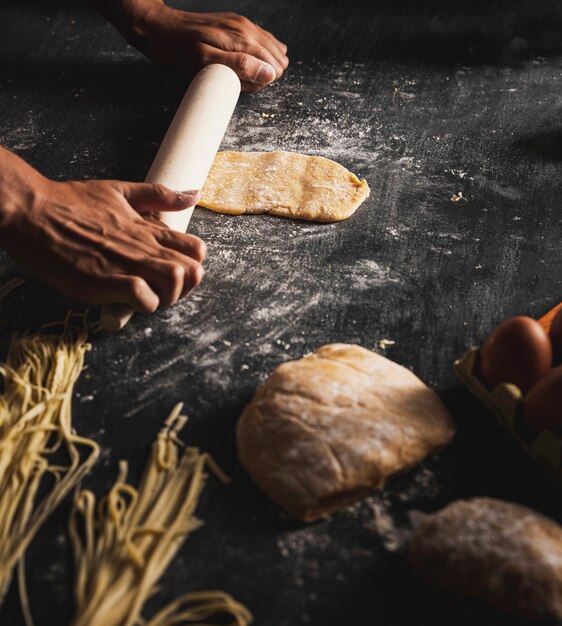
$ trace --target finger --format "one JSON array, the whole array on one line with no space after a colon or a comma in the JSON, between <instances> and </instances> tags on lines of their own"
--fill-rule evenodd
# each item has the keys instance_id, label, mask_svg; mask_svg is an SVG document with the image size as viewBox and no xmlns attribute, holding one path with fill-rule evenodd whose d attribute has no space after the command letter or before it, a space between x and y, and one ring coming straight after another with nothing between
<instances>
[{"instance_id":1,"label":"finger","mask_svg":"<svg viewBox=\"0 0 562 626\"><path fill-rule=\"evenodd\" d=\"M135 311L143 313L152 313L158 308L160 301L158 296L143 278L137 276L116 274L105 279L98 289L96 290L97 294L95 298L97 304L120 303L129 304Z\"/></svg>"},{"instance_id":2,"label":"finger","mask_svg":"<svg viewBox=\"0 0 562 626\"><path fill-rule=\"evenodd\" d=\"M207 251L207 247L204 241L197 237L192 235L173 231L165 227L156 227L153 232L156 239L162 246L192 258L201 263L206 257Z\"/></svg>"},{"instance_id":3,"label":"finger","mask_svg":"<svg viewBox=\"0 0 562 626\"><path fill-rule=\"evenodd\" d=\"M269 51L276 59L279 64L285 69L286 69L289 63L289 60L287 56L287 46L278 41L273 35L260 27L258 39Z\"/></svg>"},{"instance_id":4,"label":"finger","mask_svg":"<svg viewBox=\"0 0 562 626\"><path fill-rule=\"evenodd\" d=\"M154 287L159 296L161 306L169 306L177 302L184 290L184 284L186 280L186 272L184 268L180 263L164 262L160 262L153 267L158 273L154 281Z\"/></svg>"},{"instance_id":5,"label":"finger","mask_svg":"<svg viewBox=\"0 0 562 626\"><path fill-rule=\"evenodd\" d=\"M214 29L207 31L201 33L201 41L203 46L207 46L225 52L235 52L251 54L264 61L273 65L278 64L280 67L278 74L282 73L282 69L287 66L288 62L285 55L287 48L277 40L269 33L255 24L248 22L249 26L249 30L241 30L227 36L224 31ZM265 50L260 53L260 48Z\"/></svg>"},{"instance_id":6,"label":"finger","mask_svg":"<svg viewBox=\"0 0 562 626\"><path fill-rule=\"evenodd\" d=\"M254 34L235 37L231 38L227 41L213 36L209 37L205 40L205 44L213 47L222 52L234 52L252 55L258 59L265 62L270 65L275 69L276 74L275 78L279 78L282 74L284 69L281 59L282 55L273 42L260 32L257 27L253 26Z\"/></svg>"},{"instance_id":7,"label":"finger","mask_svg":"<svg viewBox=\"0 0 562 626\"><path fill-rule=\"evenodd\" d=\"M182 262L172 261L166 261L159 259L154 259L150 266L145 266L143 269L144 276L147 277L152 289L158 294L161 306L168 306L173 304L186 295L196 286L200 283L204 275L204 271L201 265L192 259L185 257Z\"/></svg>"},{"instance_id":8,"label":"finger","mask_svg":"<svg viewBox=\"0 0 562 626\"><path fill-rule=\"evenodd\" d=\"M270 52L266 46L262 45L258 42L254 44L247 45L245 52L265 62L274 67L276 74L275 78L278 79L282 75L284 68L276 57Z\"/></svg>"},{"instance_id":9,"label":"finger","mask_svg":"<svg viewBox=\"0 0 562 626\"><path fill-rule=\"evenodd\" d=\"M260 85L255 83L250 83L245 81L241 81L241 88L243 92L248 93L256 93L262 90L268 86L268 85L264 84Z\"/></svg>"},{"instance_id":10,"label":"finger","mask_svg":"<svg viewBox=\"0 0 562 626\"><path fill-rule=\"evenodd\" d=\"M278 57L278 61L281 66L282 66L284 72L286 70L289 65L289 58L285 55L281 55Z\"/></svg>"},{"instance_id":11,"label":"finger","mask_svg":"<svg viewBox=\"0 0 562 626\"><path fill-rule=\"evenodd\" d=\"M195 190L185 191L177 191L171 190L164 185L151 183L136 183L121 181L111 181L111 185L120 192L133 208L140 213L145 213L161 211L178 211L195 205L200 197L200 192Z\"/></svg>"},{"instance_id":12,"label":"finger","mask_svg":"<svg viewBox=\"0 0 562 626\"><path fill-rule=\"evenodd\" d=\"M277 73L275 68L270 63L262 61L252 55L244 53L227 53L224 57L223 62L234 70L242 81L264 85L271 83L276 79Z\"/></svg>"},{"instance_id":13,"label":"finger","mask_svg":"<svg viewBox=\"0 0 562 626\"><path fill-rule=\"evenodd\" d=\"M285 55L281 55L281 56L278 60L280 61L279 62L283 68L284 72L286 70L289 65L290 61L288 57Z\"/></svg>"},{"instance_id":14,"label":"finger","mask_svg":"<svg viewBox=\"0 0 562 626\"><path fill-rule=\"evenodd\" d=\"M283 55L286 55L288 51L287 45L282 42L275 37L271 32L265 29L258 25L260 32L269 38L276 46L280 50Z\"/></svg>"},{"instance_id":15,"label":"finger","mask_svg":"<svg viewBox=\"0 0 562 626\"><path fill-rule=\"evenodd\" d=\"M257 58L249 54L238 52L229 52L212 47L205 44L205 63L221 63L233 69L242 82L259 84L264 86L274 81L276 77L276 70L272 65Z\"/></svg>"},{"instance_id":16,"label":"finger","mask_svg":"<svg viewBox=\"0 0 562 626\"><path fill-rule=\"evenodd\" d=\"M160 304L167 306L177 301L179 297L188 293L201 281L204 271L199 261L192 257L161 245L155 240L154 231L157 227L147 224L140 230L144 229L144 236L138 238L135 230L135 249L116 254L115 262L122 268L121 272L141 278L157 296ZM201 249L193 254L202 254L204 245L202 241ZM161 228L162 233L167 232L174 233L166 228Z\"/></svg>"}]
</instances>

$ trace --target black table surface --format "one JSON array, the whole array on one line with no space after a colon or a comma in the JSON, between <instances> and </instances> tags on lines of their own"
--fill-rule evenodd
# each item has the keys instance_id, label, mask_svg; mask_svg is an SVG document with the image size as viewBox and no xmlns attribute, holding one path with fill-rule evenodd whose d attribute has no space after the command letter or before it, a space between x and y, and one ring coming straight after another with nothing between
<instances>
[{"instance_id":1,"label":"black table surface","mask_svg":"<svg viewBox=\"0 0 562 626\"><path fill-rule=\"evenodd\" d=\"M410 510L432 511L457 498L485 495L523 502L560 520L559 486L535 465L455 379L451 362L505 318L519 313L539 317L561 299L562 67L562 10L555 1L422 2L402 0L346 3L312 0L308 2L196 0L177 5L199 10L233 10L267 27L288 44L291 65L282 80L258 94L241 96L222 147L237 150L288 150L331 157L370 182L371 196L351 219L329 226L265 216L231 217L197 209L189 229L209 243L206 280L188 300L148 317L136 316L120 335L96 334L74 402L76 428L102 445L103 456L85 484L101 494L113 483L119 459L129 459L132 480L137 480L153 438L173 405L182 400L190 417L183 439L210 452L235 481L227 488L210 481L198 510L206 525L187 540L148 606L146 615L186 590L218 588L229 591L251 609L259 626L403 625L430 619L436 624L517 623L481 604L433 589L417 578L374 530L374 511L388 515L402 528ZM455 444L354 507L307 527L284 520L237 466L234 442L235 421L258 385L281 362L297 358L328 342L357 343L376 350L381 339L394 340L385 355L409 368L441 394L459 424ZM109 24L77 3L13 1L0 5L0 142L54 179L115 178L142 181L186 87L187 78L161 70L128 45ZM27 555L29 595L39 626L68 624L72 616L72 567L66 529L69 498L40 530ZM30 278L4 305L3 350L11 333L62 318L69 308L83 309ZM0 624L22 625L14 584L0 613ZM24 273L2 255L1 279Z\"/></svg>"}]
</instances>

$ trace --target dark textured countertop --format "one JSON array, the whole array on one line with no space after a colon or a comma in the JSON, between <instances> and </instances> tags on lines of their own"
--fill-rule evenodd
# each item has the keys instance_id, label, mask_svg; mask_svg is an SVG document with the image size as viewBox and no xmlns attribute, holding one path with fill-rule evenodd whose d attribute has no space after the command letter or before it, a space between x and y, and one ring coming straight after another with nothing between
<instances>
[{"instance_id":1,"label":"dark textured countertop","mask_svg":"<svg viewBox=\"0 0 562 626\"><path fill-rule=\"evenodd\" d=\"M522 502L560 519L559 487L519 449L454 378L451 362L504 318L516 314L541 315L562 299L560 189L562 181L562 11L556 2L297 2L240 0L183 3L195 10L234 10L260 22L288 44L291 66L281 81L257 95L241 97L222 147L239 150L290 150L331 157L370 182L372 195L350 220L329 226L264 216L230 217L196 209L189 229L207 241L209 249L205 282L189 299L149 317L137 316L120 335L95 334L74 405L77 430L101 443L104 455L86 484L101 493L113 482L119 459L128 458L137 479L155 435L173 404L183 400L191 419L182 437L206 450L236 479L229 487L209 483L198 512L207 524L188 539L166 574L147 614L185 590L225 588L252 610L259 626L405 625L428 620L435 624L516 623L477 603L431 589L413 575L373 531L373 509L389 514L399 526L410 509L430 511L459 496L490 495ZM380 339L394 340L385 355L408 367L441 393L459 423L459 436L451 448L349 510L308 528L284 521L237 467L233 436L236 419L258 385L276 365L333 341L354 342L376 350ZM100 17L75 5L17 0L0 5L0 144L18 153L53 179L112 178L142 180L187 85L186 78L165 73L132 49ZM69 624L72 614L70 554L66 534L68 499L39 533L27 555L29 593L38 626ZM2 346L6 346L10 333L62 318L72 303L31 279L5 302ZM22 625L13 587L0 613L0 624ZM1 256L1 279L23 273Z\"/></svg>"}]
</instances>

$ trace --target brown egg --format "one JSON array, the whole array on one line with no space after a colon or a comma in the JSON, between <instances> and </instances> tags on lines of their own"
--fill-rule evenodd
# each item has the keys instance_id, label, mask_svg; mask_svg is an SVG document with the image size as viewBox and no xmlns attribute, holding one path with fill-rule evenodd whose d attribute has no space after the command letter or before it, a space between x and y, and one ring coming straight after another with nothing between
<instances>
[{"instance_id":1,"label":"brown egg","mask_svg":"<svg viewBox=\"0 0 562 626\"><path fill-rule=\"evenodd\" d=\"M555 353L558 360L562 360L562 308L554 318L550 330L550 339Z\"/></svg>"},{"instance_id":2,"label":"brown egg","mask_svg":"<svg viewBox=\"0 0 562 626\"><path fill-rule=\"evenodd\" d=\"M562 366L558 366L552 370L532 387L527 396L524 403L524 416L529 426L535 430L562 428Z\"/></svg>"},{"instance_id":3,"label":"brown egg","mask_svg":"<svg viewBox=\"0 0 562 626\"><path fill-rule=\"evenodd\" d=\"M481 356L481 372L484 382L492 389L500 383L514 383L525 394L533 384L548 372L552 366L552 346L547 334L538 322L528 317L520 316L506 320L493 330L487 339L482 349Z\"/></svg>"}]
</instances>

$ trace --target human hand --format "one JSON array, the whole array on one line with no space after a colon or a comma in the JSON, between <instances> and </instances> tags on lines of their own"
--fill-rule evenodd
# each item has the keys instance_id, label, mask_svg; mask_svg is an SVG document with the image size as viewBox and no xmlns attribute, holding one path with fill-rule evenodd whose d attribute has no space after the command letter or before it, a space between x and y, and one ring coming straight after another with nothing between
<instances>
[{"instance_id":1,"label":"human hand","mask_svg":"<svg viewBox=\"0 0 562 626\"><path fill-rule=\"evenodd\" d=\"M160 65L181 71L195 71L210 63L221 63L233 69L241 80L243 90L249 92L258 91L281 76L288 65L287 46L279 41L270 33L244 17L233 13L194 13L168 7L160 0L121 0L121 13L117 14L106 13L128 40L146 55Z\"/></svg>"},{"instance_id":2,"label":"human hand","mask_svg":"<svg viewBox=\"0 0 562 626\"><path fill-rule=\"evenodd\" d=\"M2 211L0 218L0 245L18 262L30 272L64 294L91 304L126 303L139 312L154 312L158 306L172 304L189 293L201 280L204 272L201 264L205 257L206 247L203 241L194 236L171 231L161 222L150 217L151 212L180 210L195 204L199 196L198 191L174 192L160 185L113 181L55 182L43 177L15 155L0 149L0 204Z\"/></svg>"}]
</instances>

